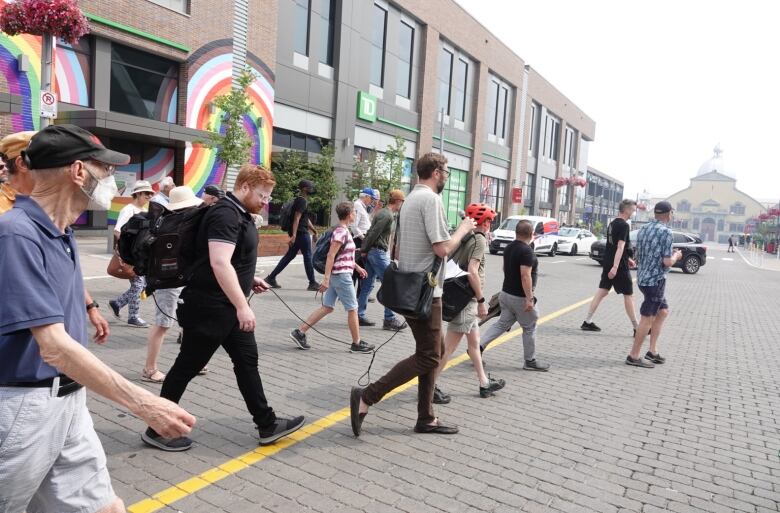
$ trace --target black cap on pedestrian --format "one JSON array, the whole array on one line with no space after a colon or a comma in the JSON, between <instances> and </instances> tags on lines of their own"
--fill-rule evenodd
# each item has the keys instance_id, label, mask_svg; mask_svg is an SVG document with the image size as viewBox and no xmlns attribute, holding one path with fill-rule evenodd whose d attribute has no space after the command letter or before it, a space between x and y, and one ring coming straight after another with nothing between
<instances>
[{"instance_id":1,"label":"black cap on pedestrian","mask_svg":"<svg viewBox=\"0 0 780 513\"><path fill-rule=\"evenodd\" d=\"M304 180L299 181L299 189L304 189L308 188L313 190L315 186L313 182L309 180Z\"/></svg>"},{"instance_id":2,"label":"black cap on pedestrian","mask_svg":"<svg viewBox=\"0 0 780 513\"><path fill-rule=\"evenodd\" d=\"M225 196L225 195L224 191L217 186L212 184L211 185L207 185L204 190L205 193L215 197L221 198Z\"/></svg>"},{"instance_id":3,"label":"black cap on pedestrian","mask_svg":"<svg viewBox=\"0 0 780 513\"><path fill-rule=\"evenodd\" d=\"M671 212L673 209L671 203L670 203L666 201L662 201L657 203L656 202L654 209L654 213L659 214L663 214Z\"/></svg>"},{"instance_id":4,"label":"black cap on pedestrian","mask_svg":"<svg viewBox=\"0 0 780 513\"><path fill-rule=\"evenodd\" d=\"M23 155L28 164L30 169L49 169L71 164L77 160L95 160L106 164L118 166L125 165L130 162L130 156L106 148L95 135L75 125L64 124L62 125L51 125L41 130L32 138Z\"/></svg>"}]
</instances>

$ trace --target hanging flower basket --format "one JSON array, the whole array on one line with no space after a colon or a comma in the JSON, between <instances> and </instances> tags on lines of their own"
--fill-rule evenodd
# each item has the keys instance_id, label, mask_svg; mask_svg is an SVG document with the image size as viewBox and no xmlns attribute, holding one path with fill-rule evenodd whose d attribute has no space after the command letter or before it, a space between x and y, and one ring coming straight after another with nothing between
<instances>
[{"instance_id":1,"label":"hanging flower basket","mask_svg":"<svg viewBox=\"0 0 780 513\"><path fill-rule=\"evenodd\" d=\"M79 8L76 0L18 0L4 5L0 11L0 30L11 36L23 33L41 36L46 34L61 38L71 44L77 43L79 39L89 32L89 24Z\"/></svg>"},{"instance_id":2,"label":"hanging flower basket","mask_svg":"<svg viewBox=\"0 0 780 513\"><path fill-rule=\"evenodd\" d=\"M585 178L579 177L571 177L569 181L570 184L575 186L582 187L586 187L587 185L587 181Z\"/></svg>"},{"instance_id":3,"label":"hanging flower basket","mask_svg":"<svg viewBox=\"0 0 780 513\"><path fill-rule=\"evenodd\" d=\"M558 188L562 187L568 184L568 179L564 177L559 177L555 179L554 184L555 187Z\"/></svg>"}]
</instances>

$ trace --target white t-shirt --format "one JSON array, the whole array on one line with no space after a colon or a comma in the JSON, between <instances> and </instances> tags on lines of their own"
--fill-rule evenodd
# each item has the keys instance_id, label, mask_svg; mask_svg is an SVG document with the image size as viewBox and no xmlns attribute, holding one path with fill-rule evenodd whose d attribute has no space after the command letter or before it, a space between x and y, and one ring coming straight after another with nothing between
<instances>
[{"instance_id":1,"label":"white t-shirt","mask_svg":"<svg viewBox=\"0 0 780 513\"><path fill-rule=\"evenodd\" d=\"M145 210L136 206L132 202L124 207L120 210L114 230L118 234L120 234L122 226L127 223L132 216Z\"/></svg>"},{"instance_id":2,"label":"white t-shirt","mask_svg":"<svg viewBox=\"0 0 780 513\"><path fill-rule=\"evenodd\" d=\"M371 221L365 205L360 198L353 203L356 216L354 224L351 227L353 236L363 239L371 226Z\"/></svg>"}]
</instances>

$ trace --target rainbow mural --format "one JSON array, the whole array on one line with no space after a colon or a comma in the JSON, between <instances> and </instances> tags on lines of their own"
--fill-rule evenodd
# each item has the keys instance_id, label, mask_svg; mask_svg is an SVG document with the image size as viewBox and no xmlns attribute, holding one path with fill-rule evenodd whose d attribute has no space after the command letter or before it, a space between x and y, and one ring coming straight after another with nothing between
<instances>
[{"instance_id":1,"label":"rainbow mural","mask_svg":"<svg viewBox=\"0 0 780 513\"><path fill-rule=\"evenodd\" d=\"M186 126L195 129L222 132L221 120L224 113L218 110L210 114L210 104L215 97L228 93L232 85L232 60L231 45L223 45L217 53L212 50L200 56L200 51L196 52L190 63L190 80L188 84L186 120ZM259 77L249 88L249 93L252 109L250 113L244 117L244 125L253 142L250 159L252 163L270 164L271 140L272 136L274 91L264 66L259 62L251 67ZM224 166L216 158L216 151L200 145L188 144L185 153L185 165L184 182L199 194L206 185L221 182L225 171Z\"/></svg>"},{"instance_id":2,"label":"rainbow mural","mask_svg":"<svg viewBox=\"0 0 780 513\"><path fill-rule=\"evenodd\" d=\"M148 146L149 151L141 155L131 155L132 160L130 164L116 168L118 173L134 173L139 180L143 175L143 179L149 181L156 190L158 182L165 176L173 176L174 171L175 153L173 149L160 147ZM122 208L130 202L132 198L128 195L115 197L109 210L108 215L111 224L115 223L119 212Z\"/></svg>"},{"instance_id":3,"label":"rainbow mural","mask_svg":"<svg viewBox=\"0 0 780 513\"><path fill-rule=\"evenodd\" d=\"M12 94L19 95L23 100L22 113L10 115L13 131L38 130L40 121L39 116L40 78L41 72L40 60L41 48L41 41L40 37L28 35L21 35L10 37L0 32L0 73L7 83L8 91ZM17 57L24 54L29 59L30 71L26 72L19 72Z\"/></svg>"},{"instance_id":4,"label":"rainbow mural","mask_svg":"<svg viewBox=\"0 0 780 513\"><path fill-rule=\"evenodd\" d=\"M90 105L90 99L87 79L90 75L90 56L75 52L70 45L58 41L55 56L55 88L59 101L87 107Z\"/></svg>"}]
</instances>

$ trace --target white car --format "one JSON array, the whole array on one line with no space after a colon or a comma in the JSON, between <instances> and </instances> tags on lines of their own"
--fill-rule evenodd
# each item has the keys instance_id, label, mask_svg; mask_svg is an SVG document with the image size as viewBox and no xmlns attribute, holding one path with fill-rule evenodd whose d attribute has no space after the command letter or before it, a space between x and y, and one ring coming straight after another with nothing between
<instances>
[{"instance_id":1,"label":"white car","mask_svg":"<svg viewBox=\"0 0 780 513\"><path fill-rule=\"evenodd\" d=\"M585 229L566 227L559 230L557 237L557 253L566 253L572 255L576 255L580 253L590 253L591 245L598 240L592 233Z\"/></svg>"}]
</instances>

